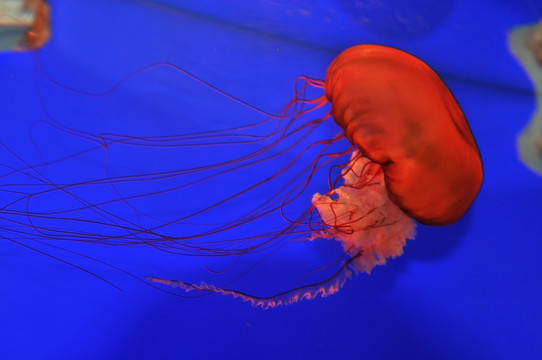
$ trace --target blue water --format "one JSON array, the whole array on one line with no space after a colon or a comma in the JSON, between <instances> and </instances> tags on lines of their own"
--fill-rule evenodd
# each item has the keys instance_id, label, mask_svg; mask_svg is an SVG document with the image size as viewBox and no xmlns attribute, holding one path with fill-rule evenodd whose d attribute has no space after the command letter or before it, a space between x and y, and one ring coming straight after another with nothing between
<instances>
[{"instance_id":1,"label":"blue water","mask_svg":"<svg viewBox=\"0 0 542 360\"><path fill-rule=\"evenodd\" d=\"M226 282L237 269L249 269L233 287L264 296L293 287L299 276L333 261L341 246L330 241L305 242L289 237L291 244L264 252L260 257L241 257L237 266L233 260L179 256L144 247L121 247L53 241L60 249L30 240L19 240L49 256L3 238L0 245L0 359L167 359L171 358L306 359L368 358L397 359L538 359L542 351L542 225L542 178L526 168L517 158L516 137L535 110L535 95L530 81L507 49L507 31L518 25L538 22L542 13L542 6L534 1L443 1L440 8L422 0L409 7L398 1L383 1L383 8L354 8L346 1L205 1L97 1L87 2L51 1L52 39L36 56L30 53L0 53L1 121L0 141L13 153L0 152L2 164L21 168L21 158L33 165L85 148L91 142L48 126L52 118L65 126L95 135L111 133L139 136L161 136L242 126L262 119L261 115L163 66L134 76L111 94L99 97L87 96L112 89L128 75L158 61L174 64L249 104L274 114L291 99L294 79L300 74L322 79L331 60L349 46L362 43L378 43L402 48L427 62L444 78L463 108L482 153L485 175L482 191L466 216L454 225L438 228L419 225L416 240L409 242L402 257L374 270L370 276L361 274L351 279L339 293L329 297L264 311L228 296L214 295L193 299L170 296L138 280L146 276ZM42 170L50 179L89 179L104 169L143 172L176 167L211 156L228 158L230 147L220 153L187 150L170 154L138 147L98 152ZM201 193L151 199L152 213L165 217L210 195ZM261 166L213 184L214 193L257 179ZM31 209L45 211L58 205L59 197L33 199ZM219 223L246 205L218 210L208 223ZM314 132L315 138L332 137L338 129L331 122ZM38 63L53 80L65 87L57 87L38 68ZM81 196L101 196L86 187ZM222 274L209 274L204 265ZM106 264L122 268L133 277ZM88 258L61 250L70 249ZM10 237L5 227L0 236ZM31 184L32 179L16 178Z\"/></svg>"}]
</instances>

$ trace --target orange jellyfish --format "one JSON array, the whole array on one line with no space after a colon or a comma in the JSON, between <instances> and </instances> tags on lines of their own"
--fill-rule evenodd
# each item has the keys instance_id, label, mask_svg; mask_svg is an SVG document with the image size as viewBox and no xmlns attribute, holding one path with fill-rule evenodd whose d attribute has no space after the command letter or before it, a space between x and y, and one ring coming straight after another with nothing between
<instances>
[{"instance_id":1,"label":"orange jellyfish","mask_svg":"<svg viewBox=\"0 0 542 360\"><path fill-rule=\"evenodd\" d=\"M339 177L325 194L314 194L310 211L316 210L321 218L322 229L313 229L308 239L333 238L341 242L345 251L350 257L334 276L324 281L304 286L269 297L258 297L235 290L215 287L204 283L195 284L152 277L152 281L191 290L229 294L265 308L336 293L353 272L363 271L370 273L374 266L384 264L387 258L401 255L407 239L414 237L415 220L426 225L447 225L456 221L466 213L480 190L483 174L480 152L461 108L444 82L429 66L419 59L398 49L377 45L359 45L345 50L331 64L327 72L326 81L308 80L311 85L325 90L325 98L317 99L322 103L331 102L331 114L350 142L357 147Z\"/></svg>"},{"instance_id":2,"label":"orange jellyfish","mask_svg":"<svg viewBox=\"0 0 542 360\"><path fill-rule=\"evenodd\" d=\"M166 291L162 284L207 294L229 294L264 308L293 303L303 299L328 296L338 291L352 274L360 272L370 273L374 267L402 254L407 239L414 238L415 221L430 225L448 225L462 217L474 200L481 186L483 174L479 150L461 108L445 84L431 68L416 57L394 48L376 45L359 45L346 50L331 63L324 81L301 76L295 83L294 98L277 114L269 114L227 94L170 63L154 64L140 70L121 81L110 91L100 94L83 93L55 82L37 62L38 69L46 81L36 80L38 95L46 119L37 121L32 130L39 138L30 138L38 151L40 160L36 163L25 160L0 142L3 169L0 174L2 238L82 269L77 265L47 252L51 249L78 258L94 259L83 252L63 248L69 245L100 245L158 251L160 255L214 260L231 259L225 267L204 266L212 276L227 276L229 281L193 283L161 276L148 277L146 283ZM232 100L246 111L255 111L264 117L261 121L235 128L162 136L140 136L103 132L98 135L63 125L48 105L47 96L57 90L85 100L106 98L129 83L133 77L156 68L172 70L193 81L191 89L201 86L214 92L216 103ZM288 290L269 296L256 296L238 289L238 282L286 245L309 241L327 243L326 239L338 240L344 249L336 260L316 270L301 270L301 280ZM114 269L135 276L115 265Z\"/></svg>"}]
</instances>

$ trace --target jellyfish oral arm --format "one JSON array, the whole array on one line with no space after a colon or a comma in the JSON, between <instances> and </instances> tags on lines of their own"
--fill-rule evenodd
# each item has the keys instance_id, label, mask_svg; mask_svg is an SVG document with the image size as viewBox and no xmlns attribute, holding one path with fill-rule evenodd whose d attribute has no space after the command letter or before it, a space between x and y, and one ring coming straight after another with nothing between
<instances>
[{"instance_id":1,"label":"jellyfish oral arm","mask_svg":"<svg viewBox=\"0 0 542 360\"><path fill-rule=\"evenodd\" d=\"M357 150L352 153L351 160L342 172L343 185L323 195L315 194L312 201L326 227L325 230L313 232L311 239L322 238L335 239L340 241L345 251L357 258L353 263L353 269L370 274L375 265L384 265L388 258L394 258L403 254L403 248L406 244L406 239L413 239L415 234L415 222L389 199L381 166L364 157Z\"/></svg>"},{"instance_id":2,"label":"jellyfish oral arm","mask_svg":"<svg viewBox=\"0 0 542 360\"><path fill-rule=\"evenodd\" d=\"M237 290L216 287L205 283L193 284L177 280L171 280L153 277L148 277L147 280L153 283L162 284L172 287L177 287L181 288L187 292L194 291L210 294L230 295L249 303L253 306L268 309L284 305L288 305L296 303L305 299L313 299L319 297L326 297L334 294L339 291L346 282L352 276L352 272L349 268L359 257L362 253L357 253L344 262L338 271L331 277L317 283L302 286L276 294L269 296L263 297L251 295Z\"/></svg>"}]
</instances>

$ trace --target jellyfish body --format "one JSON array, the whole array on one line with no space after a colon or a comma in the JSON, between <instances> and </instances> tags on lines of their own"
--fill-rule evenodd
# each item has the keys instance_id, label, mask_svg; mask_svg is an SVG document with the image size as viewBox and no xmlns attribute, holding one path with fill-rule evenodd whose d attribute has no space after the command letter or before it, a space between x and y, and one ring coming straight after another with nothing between
<instances>
[{"instance_id":1,"label":"jellyfish body","mask_svg":"<svg viewBox=\"0 0 542 360\"><path fill-rule=\"evenodd\" d=\"M363 155L382 166L389 198L406 213L421 223L431 225L446 225L455 222L467 211L480 189L483 176L482 165L479 150L461 108L448 88L436 73L426 64L414 56L394 48L376 45L360 45L348 49L339 55L331 64L326 75L326 95L332 105L331 113L335 120L344 130L346 137L361 150Z\"/></svg>"}]
</instances>

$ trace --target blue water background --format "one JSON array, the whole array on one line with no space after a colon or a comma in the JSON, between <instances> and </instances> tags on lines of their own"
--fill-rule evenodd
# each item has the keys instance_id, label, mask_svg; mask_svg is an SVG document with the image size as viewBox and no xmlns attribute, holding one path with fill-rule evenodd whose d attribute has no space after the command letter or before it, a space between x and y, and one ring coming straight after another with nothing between
<instances>
[{"instance_id":1,"label":"blue water background","mask_svg":"<svg viewBox=\"0 0 542 360\"><path fill-rule=\"evenodd\" d=\"M4 239L0 244L0 359L177 359L226 358L247 359L392 359L537 359L542 353L542 178L526 168L518 159L515 139L536 108L532 84L507 48L507 32L513 27L540 21L542 6L534 1L443 1L441 7L432 8L429 1L417 1L415 9L427 9L421 22L397 1L386 2L388 10L356 12L347 2L326 0L310 1L97 1L51 1L52 39L38 54L39 61L53 80L82 92L100 93L114 86L126 76L155 62L170 62L194 74L218 88L268 112L278 111L291 97L294 78L302 74L323 80L328 64L345 48L359 43L376 43L399 47L425 60L444 78L465 111L482 154L486 178L479 196L467 215L456 224L443 228L419 226L417 238L406 246L405 254L369 275L356 275L337 295L265 311L225 296L215 295L193 300L167 295L105 265L60 251L53 254L99 275L123 288L123 292L75 268ZM36 68L36 60L31 53L5 53L0 55L0 141L16 154L33 163L39 162L38 148L53 158L58 143L61 152L81 146L77 139L48 130L41 120L47 119L40 98L56 120L70 127L96 134L107 132L129 133L141 136L176 134L237 126L258 120L262 117L197 85L179 73L161 68L138 75L114 94L98 100L56 89ZM74 245L76 250L122 268L139 277L158 276L199 280L204 260L156 254L143 249ZM249 272L239 286L262 295L292 283L291 270L298 262L309 270L333 260L312 243L296 243L268 261L262 271ZM73 168L59 167L56 176L72 176ZM17 164L13 157L2 151L2 163ZM331 125L321 130L337 131Z\"/></svg>"}]
</instances>

